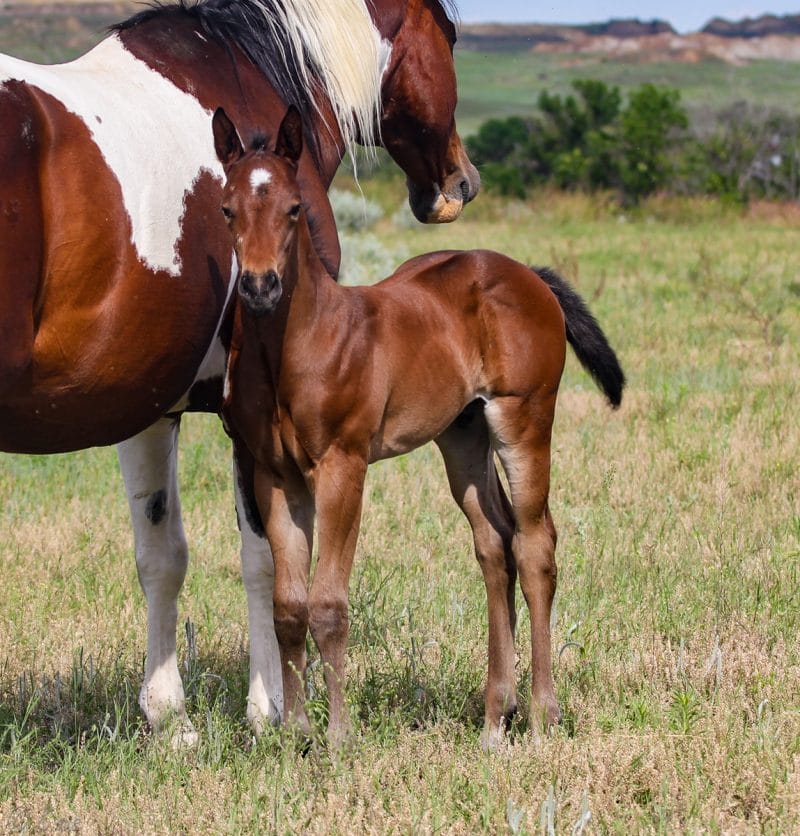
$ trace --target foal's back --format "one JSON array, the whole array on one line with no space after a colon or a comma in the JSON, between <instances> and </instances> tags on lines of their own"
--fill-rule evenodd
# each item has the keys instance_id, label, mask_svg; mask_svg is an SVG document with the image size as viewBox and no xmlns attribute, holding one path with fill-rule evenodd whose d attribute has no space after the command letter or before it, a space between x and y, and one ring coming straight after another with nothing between
<instances>
[{"instance_id":1,"label":"foal's back","mask_svg":"<svg viewBox=\"0 0 800 836\"><path fill-rule=\"evenodd\" d=\"M562 309L548 286L528 267L502 254L485 250L431 252L404 263L392 276L373 286L349 290L363 298L373 316L363 325L372 332L374 351L380 353L392 377L397 394L416 392L414 396L403 399L406 404L421 398L420 386L440 399L444 391L462 388L463 398L522 392L534 382L557 386L563 369L566 342Z\"/></svg>"}]
</instances>

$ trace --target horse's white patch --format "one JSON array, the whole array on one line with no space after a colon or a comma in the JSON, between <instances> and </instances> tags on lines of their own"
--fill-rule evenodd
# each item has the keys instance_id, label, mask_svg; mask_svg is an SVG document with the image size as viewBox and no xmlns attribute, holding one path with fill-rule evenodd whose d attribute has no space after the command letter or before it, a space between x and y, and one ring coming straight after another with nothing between
<instances>
[{"instance_id":1,"label":"horse's white patch","mask_svg":"<svg viewBox=\"0 0 800 836\"><path fill-rule=\"evenodd\" d=\"M254 169L250 175L250 184L253 191L256 192L260 187L265 186L271 181L272 177L271 173L265 169Z\"/></svg>"},{"instance_id":2,"label":"horse's white patch","mask_svg":"<svg viewBox=\"0 0 800 836\"><path fill-rule=\"evenodd\" d=\"M210 114L197 101L128 52L116 36L111 36L78 60L63 65L43 66L0 55L0 84L10 79L23 80L51 95L84 122L121 187L125 207L131 222L133 243L141 260L152 270L164 270L177 277L182 271L177 250L186 198L203 171L209 171L222 181L223 171L214 151Z\"/></svg>"}]
</instances>

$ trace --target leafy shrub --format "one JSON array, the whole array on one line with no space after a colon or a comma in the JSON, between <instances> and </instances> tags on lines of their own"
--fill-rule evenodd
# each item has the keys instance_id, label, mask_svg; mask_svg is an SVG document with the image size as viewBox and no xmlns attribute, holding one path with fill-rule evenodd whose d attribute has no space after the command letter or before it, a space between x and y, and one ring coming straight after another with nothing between
<instances>
[{"instance_id":1,"label":"leafy shrub","mask_svg":"<svg viewBox=\"0 0 800 836\"><path fill-rule=\"evenodd\" d=\"M341 252L340 283L348 285L358 285L371 284L388 276L409 256L406 246L386 247L377 236L370 232L342 232L340 236Z\"/></svg>"},{"instance_id":2,"label":"leafy shrub","mask_svg":"<svg viewBox=\"0 0 800 836\"><path fill-rule=\"evenodd\" d=\"M686 191L716 195L735 202L745 202L753 198L765 198L775 200L800 200L800 117L777 111L769 111L743 102L719 112L712 128L697 136L686 158L684 185Z\"/></svg>"},{"instance_id":3,"label":"leafy shrub","mask_svg":"<svg viewBox=\"0 0 800 836\"><path fill-rule=\"evenodd\" d=\"M616 190L623 203L633 204L657 191L715 195L740 203L755 197L800 200L800 117L740 103L711 117L711 127L698 126L692 133L677 90L645 84L630 92L625 103L619 89L591 79L573 82L574 93L564 97L541 92L535 116L488 120L467 143L469 154L480 169L485 188L509 196L524 197L529 188L548 184L564 189L585 191Z\"/></svg>"},{"instance_id":4,"label":"leafy shrub","mask_svg":"<svg viewBox=\"0 0 800 836\"><path fill-rule=\"evenodd\" d=\"M481 168L484 181L489 188L507 195L523 196L528 186L552 183L562 188L586 190L617 189L626 202L635 202L659 188L670 178L673 167L669 151L675 135L686 128L687 120L677 91L646 84L631 93L625 108L619 88L594 80L579 80L572 83L577 95L560 96L542 92L538 100L539 114L526 121L519 117L488 121L468 143L469 153Z\"/></svg>"}]
</instances>

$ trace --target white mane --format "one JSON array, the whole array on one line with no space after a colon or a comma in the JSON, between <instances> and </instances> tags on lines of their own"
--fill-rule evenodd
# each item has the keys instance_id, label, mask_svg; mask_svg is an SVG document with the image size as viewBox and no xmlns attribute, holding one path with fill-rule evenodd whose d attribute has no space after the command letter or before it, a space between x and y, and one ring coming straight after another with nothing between
<instances>
[{"instance_id":1,"label":"white mane","mask_svg":"<svg viewBox=\"0 0 800 836\"><path fill-rule=\"evenodd\" d=\"M358 136L368 148L377 145L380 138L377 133L381 108L381 81L388 49L373 24L364 0L273 0L272 8L260 0L254 0L254 4L263 12L268 25L286 33L294 54L282 58L295 64L308 89L313 89L315 82L321 85L332 106L339 129L353 160ZM309 62L314 70L309 72Z\"/></svg>"}]
</instances>

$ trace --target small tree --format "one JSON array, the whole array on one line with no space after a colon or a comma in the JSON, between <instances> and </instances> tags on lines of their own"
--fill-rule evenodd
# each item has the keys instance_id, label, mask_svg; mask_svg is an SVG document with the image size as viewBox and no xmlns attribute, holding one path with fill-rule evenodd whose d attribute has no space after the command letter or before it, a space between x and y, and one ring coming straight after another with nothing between
<instances>
[{"instance_id":1,"label":"small tree","mask_svg":"<svg viewBox=\"0 0 800 836\"><path fill-rule=\"evenodd\" d=\"M619 170L621 191L627 201L636 202L665 185L674 173L673 142L679 132L689 126L686 112L680 104L680 95L678 90L659 88L651 84L644 84L630 95L627 107L621 114L619 151L621 155Z\"/></svg>"}]
</instances>

